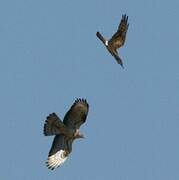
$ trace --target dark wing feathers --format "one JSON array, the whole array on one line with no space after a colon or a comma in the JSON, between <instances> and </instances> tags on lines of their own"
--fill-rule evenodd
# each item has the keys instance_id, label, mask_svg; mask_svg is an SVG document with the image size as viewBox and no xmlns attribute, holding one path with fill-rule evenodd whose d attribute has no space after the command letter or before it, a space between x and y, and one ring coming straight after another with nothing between
<instances>
[{"instance_id":1,"label":"dark wing feathers","mask_svg":"<svg viewBox=\"0 0 179 180\"><path fill-rule=\"evenodd\" d=\"M76 99L74 103L66 114L62 123L62 120L54 113L50 114L47 118L44 125L44 136L57 135L61 133L62 133L69 137L72 137L76 129L79 129L82 123L83 124L85 122L88 111L89 106L86 100L84 99Z\"/></svg>"},{"instance_id":2,"label":"dark wing feathers","mask_svg":"<svg viewBox=\"0 0 179 180\"><path fill-rule=\"evenodd\" d=\"M124 45L125 41L128 28L129 25L128 20L128 16L125 15L127 14L123 15L122 14L122 18L120 24L119 24L117 32L115 33L109 41L109 44L116 44L118 49L120 47L123 45Z\"/></svg>"},{"instance_id":3,"label":"dark wing feathers","mask_svg":"<svg viewBox=\"0 0 179 180\"><path fill-rule=\"evenodd\" d=\"M97 32L96 35L103 43L104 45L106 43L106 39L99 33L101 32Z\"/></svg>"},{"instance_id":4,"label":"dark wing feathers","mask_svg":"<svg viewBox=\"0 0 179 180\"><path fill-rule=\"evenodd\" d=\"M75 129L79 129L81 125L82 124L86 121L87 113L88 115L89 106L86 100L87 99L78 99L80 98L76 99L73 105L72 105L70 109L66 114L64 118L64 121L63 122L67 127Z\"/></svg>"},{"instance_id":5,"label":"dark wing feathers","mask_svg":"<svg viewBox=\"0 0 179 180\"><path fill-rule=\"evenodd\" d=\"M53 113L48 116L46 121L44 125L44 135L48 136L49 135L56 135L53 141L51 148L49 152L48 159L46 163L48 168L53 170L59 166L63 163L64 163L70 153L71 153L72 149L72 144L74 140L74 134L76 131L81 125L81 124L85 122L88 111L89 106L86 100L84 99L76 99L76 100L64 117L64 121L62 122L58 116L54 113Z\"/></svg>"},{"instance_id":6,"label":"dark wing feathers","mask_svg":"<svg viewBox=\"0 0 179 180\"><path fill-rule=\"evenodd\" d=\"M123 67L121 68L124 68L122 59L121 59L117 53L114 53L113 55L117 62L119 64Z\"/></svg>"},{"instance_id":7,"label":"dark wing feathers","mask_svg":"<svg viewBox=\"0 0 179 180\"><path fill-rule=\"evenodd\" d=\"M118 28L119 34L119 35L121 38L123 42L124 45L126 37L126 36L129 25L128 20L128 16L125 15L127 14L123 15L122 14L122 19L120 24Z\"/></svg>"},{"instance_id":8,"label":"dark wing feathers","mask_svg":"<svg viewBox=\"0 0 179 180\"><path fill-rule=\"evenodd\" d=\"M49 152L49 155L47 156L50 156L56 153L57 151L62 150L66 150L70 153L72 149L72 141L65 137L65 135L61 134L60 135L56 135L53 141L51 148Z\"/></svg>"},{"instance_id":9,"label":"dark wing feathers","mask_svg":"<svg viewBox=\"0 0 179 180\"><path fill-rule=\"evenodd\" d=\"M60 135L56 135L53 141L51 148L49 152L48 158L46 162L47 167L52 170L53 170L63 164L66 160L68 156L71 152L72 151L72 147L73 139L70 139L65 136L66 135L61 134Z\"/></svg>"}]
</instances>

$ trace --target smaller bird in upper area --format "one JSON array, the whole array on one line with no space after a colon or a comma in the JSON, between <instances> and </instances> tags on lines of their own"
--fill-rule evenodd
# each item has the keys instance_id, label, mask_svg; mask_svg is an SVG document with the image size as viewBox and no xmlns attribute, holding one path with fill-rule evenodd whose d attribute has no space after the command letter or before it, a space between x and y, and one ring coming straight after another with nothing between
<instances>
[{"instance_id":1,"label":"smaller bird in upper area","mask_svg":"<svg viewBox=\"0 0 179 180\"><path fill-rule=\"evenodd\" d=\"M83 134L81 134L80 129L79 131L81 125L85 122L87 117L89 106L86 100L84 99L79 99L78 97L69 110L66 114L63 121L54 113L50 114L47 118L44 125L44 135L47 136L51 136L55 135L55 137L53 141L52 146L49 152L47 163L47 167L52 170L58 167L64 163L68 157L72 150L72 144L74 140L80 138L84 138Z\"/></svg>"},{"instance_id":2,"label":"smaller bird in upper area","mask_svg":"<svg viewBox=\"0 0 179 180\"><path fill-rule=\"evenodd\" d=\"M101 40L111 54L116 59L117 63L121 65L124 68L122 60L119 56L117 50L119 48L123 46L125 42L126 38L127 31L129 26L128 19L128 15L127 17L125 13L123 16L122 14L122 18L120 24L119 24L117 32L114 34L110 40L106 40L100 33L101 32L98 32L96 33L97 37Z\"/></svg>"}]
</instances>

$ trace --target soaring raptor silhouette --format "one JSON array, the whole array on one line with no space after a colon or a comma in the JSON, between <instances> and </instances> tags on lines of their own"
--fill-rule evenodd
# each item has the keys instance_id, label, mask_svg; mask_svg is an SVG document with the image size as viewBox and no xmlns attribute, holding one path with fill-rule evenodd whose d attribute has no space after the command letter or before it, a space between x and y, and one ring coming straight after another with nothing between
<instances>
[{"instance_id":1,"label":"soaring raptor silhouette","mask_svg":"<svg viewBox=\"0 0 179 180\"><path fill-rule=\"evenodd\" d=\"M100 33L101 32L98 32L96 33L97 37L101 40L111 54L116 59L117 63L121 65L123 68L123 63L121 58L118 55L117 49L123 46L125 42L127 32L129 24L128 21L128 16L125 15L127 14L123 15L122 14L122 18L120 24L119 24L117 32L115 33L109 41L104 38Z\"/></svg>"},{"instance_id":2,"label":"soaring raptor silhouette","mask_svg":"<svg viewBox=\"0 0 179 180\"><path fill-rule=\"evenodd\" d=\"M55 137L53 141L52 146L49 152L48 159L46 163L48 168L52 170L58 167L65 162L72 150L72 144L75 139L80 138L84 138L83 134L80 133L79 129L80 127L86 120L89 108L89 106L86 100L84 99L76 99L75 101L69 110L66 114L63 121L54 113L50 114L47 118L44 125L44 135L47 136L55 135Z\"/></svg>"}]
</instances>

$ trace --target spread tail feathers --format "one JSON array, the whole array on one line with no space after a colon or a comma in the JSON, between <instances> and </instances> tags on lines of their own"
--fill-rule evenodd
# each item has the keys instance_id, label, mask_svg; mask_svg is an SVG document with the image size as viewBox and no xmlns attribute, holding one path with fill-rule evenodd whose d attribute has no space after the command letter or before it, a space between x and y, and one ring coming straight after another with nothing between
<instances>
[{"instance_id":1,"label":"spread tail feathers","mask_svg":"<svg viewBox=\"0 0 179 180\"><path fill-rule=\"evenodd\" d=\"M53 113L48 116L46 122L45 120L44 129L44 135L47 136L60 134L60 128L64 126L64 125L63 123L55 113Z\"/></svg>"}]
</instances>

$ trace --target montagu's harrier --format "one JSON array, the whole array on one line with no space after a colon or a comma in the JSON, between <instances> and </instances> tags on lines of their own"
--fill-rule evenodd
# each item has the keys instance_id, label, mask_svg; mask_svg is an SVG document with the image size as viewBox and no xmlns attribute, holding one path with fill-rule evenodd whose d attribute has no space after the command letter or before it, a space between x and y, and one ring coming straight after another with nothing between
<instances>
[{"instance_id":1,"label":"montagu's harrier","mask_svg":"<svg viewBox=\"0 0 179 180\"><path fill-rule=\"evenodd\" d=\"M117 49L123 46L125 42L127 32L129 24L128 21L128 16L124 15L122 15L122 18L120 24L119 24L117 32L114 34L110 40L106 40L100 33L101 32L98 32L96 33L97 37L101 40L111 54L116 59L117 63L121 65L123 68L123 63L121 58L118 55Z\"/></svg>"},{"instance_id":2,"label":"montagu's harrier","mask_svg":"<svg viewBox=\"0 0 179 180\"><path fill-rule=\"evenodd\" d=\"M81 125L86 121L87 116L89 108L89 106L86 100L84 99L76 99L75 101L69 110L66 114L63 121L54 113L50 114L47 118L44 125L44 135L47 136L55 135L55 137L53 141L52 146L49 152L47 163L47 167L52 170L63 164L68 157L72 150L72 144L75 139L84 137L79 130Z\"/></svg>"}]
</instances>

